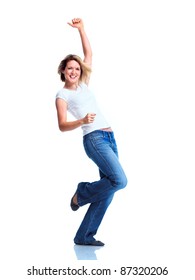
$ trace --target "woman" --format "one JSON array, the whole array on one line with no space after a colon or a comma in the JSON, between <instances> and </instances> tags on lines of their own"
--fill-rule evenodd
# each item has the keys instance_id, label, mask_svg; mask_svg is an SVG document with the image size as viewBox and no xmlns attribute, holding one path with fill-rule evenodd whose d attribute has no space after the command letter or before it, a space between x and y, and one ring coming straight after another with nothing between
<instances>
[{"instance_id":1,"label":"woman","mask_svg":"<svg viewBox=\"0 0 195 280\"><path fill-rule=\"evenodd\" d=\"M87 36L84 29L83 19L75 18L69 24L72 28L77 28L80 35L84 57L83 61L76 55L69 55L62 60L58 68L61 79L64 83L64 87L56 94L56 105L59 128L62 131L69 131L81 127L83 131L83 143L86 153L91 160L93 160L99 169L100 176L100 180L93 182L80 182L77 187L76 191L71 200L70 206L74 212L80 207L89 203L90 205L78 230L74 239L75 244L83 245L104 246L103 242L99 241L94 238L106 211L113 198L115 192L125 187L127 183L125 174L118 159L118 153L113 131L97 106L93 93L89 90L88 85L91 71L92 57L92 50ZM74 116L76 120L72 121L67 121L67 114L68 110Z\"/></svg>"}]
</instances>

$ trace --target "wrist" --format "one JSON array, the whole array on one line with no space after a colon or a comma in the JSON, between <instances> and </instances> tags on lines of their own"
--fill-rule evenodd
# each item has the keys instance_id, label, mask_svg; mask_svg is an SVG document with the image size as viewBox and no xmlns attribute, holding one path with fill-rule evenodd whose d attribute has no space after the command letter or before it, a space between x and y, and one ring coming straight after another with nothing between
<instances>
[{"instance_id":1,"label":"wrist","mask_svg":"<svg viewBox=\"0 0 195 280\"><path fill-rule=\"evenodd\" d=\"M82 27L78 28L78 31L81 33L85 32L83 25Z\"/></svg>"},{"instance_id":2,"label":"wrist","mask_svg":"<svg viewBox=\"0 0 195 280\"><path fill-rule=\"evenodd\" d=\"M83 118L79 120L79 124L82 126L85 122L84 123L84 118Z\"/></svg>"}]
</instances>

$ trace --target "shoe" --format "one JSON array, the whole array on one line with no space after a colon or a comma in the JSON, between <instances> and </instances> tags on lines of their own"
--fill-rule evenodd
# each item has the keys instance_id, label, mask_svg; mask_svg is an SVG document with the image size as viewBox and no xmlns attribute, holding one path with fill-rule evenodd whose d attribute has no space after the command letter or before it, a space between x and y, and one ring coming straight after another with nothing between
<instances>
[{"instance_id":1,"label":"shoe","mask_svg":"<svg viewBox=\"0 0 195 280\"><path fill-rule=\"evenodd\" d=\"M76 245L93 246L104 246L105 244L103 242L94 240L95 241L93 241L89 243L85 243L75 242Z\"/></svg>"},{"instance_id":2,"label":"shoe","mask_svg":"<svg viewBox=\"0 0 195 280\"><path fill-rule=\"evenodd\" d=\"M73 202L73 199L76 194L77 193L75 193L71 200L71 201L70 205L72 210L75 211L77 211L79 209L79 205L78 205Z\"/></svg>"}]
</instances>

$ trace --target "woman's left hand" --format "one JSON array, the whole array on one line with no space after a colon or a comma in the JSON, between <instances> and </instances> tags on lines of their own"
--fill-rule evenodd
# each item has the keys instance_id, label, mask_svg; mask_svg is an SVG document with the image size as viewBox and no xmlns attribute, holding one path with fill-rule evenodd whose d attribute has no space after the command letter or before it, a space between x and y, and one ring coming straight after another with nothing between
<instances>
[{"instance_id":1,"label":"woman's left hand","mask_svg":"<svg viewBox=\"0 0 195 280\"><path fill-rule=\"evenodd\" d=\"M72 19L72 22L68 22L69 25L75 28L76 28L80 29L84 27L84 26L83 22L81 18L76 18Z\"/></svg>"}]
</instances>

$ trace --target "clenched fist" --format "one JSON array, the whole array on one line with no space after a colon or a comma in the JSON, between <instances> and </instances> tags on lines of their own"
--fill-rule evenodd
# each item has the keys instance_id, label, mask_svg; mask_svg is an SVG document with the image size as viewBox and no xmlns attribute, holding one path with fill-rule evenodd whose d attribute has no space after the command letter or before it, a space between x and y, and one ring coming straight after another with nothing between
<instances>
[{"instance_id":1,"label":"clenched fist","mask_svg":"<svg viewBox=\"0 0 195 280\"><path fill-rule=\"evenodd\" d=\"M81 18L76 18L72 19L72 22L68 22L69 25L75 28L82 29L84 26L83 22Z\"/></svg>"},{"instance_id":2,"label":"clenched fist","mask_svg":"<svg viewBox=\"0 0 195 280\"><path fill-rule=\"evenodd\" d=\"M86 124L93 123L96 115L95 113L88 113L83 119L84 124Z\"/></svg>"}]
</instances>

